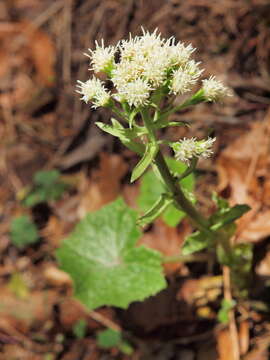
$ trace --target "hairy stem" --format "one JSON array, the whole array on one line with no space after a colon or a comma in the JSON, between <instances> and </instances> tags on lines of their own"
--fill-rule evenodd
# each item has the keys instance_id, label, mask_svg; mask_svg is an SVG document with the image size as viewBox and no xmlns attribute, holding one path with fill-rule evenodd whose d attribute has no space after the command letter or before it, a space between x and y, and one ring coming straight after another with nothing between
<instances>
[{"instance_id":1,"label":"hairy stem","mask_svg":"<svg viewBox=\"0 0 270 360\"><path fill-rule=\"evenodd\" d=\"M170 192L171 192L178 207L185 212L195 226L204 231L208 233L208 235L213 235L209 228L209 224L208 220L201 215L193 205L186 197L177 181L176 182L168 167L163 155L160 150L159 150L155 158L155 163L165 184L166 184ZM156 142L156 137L151 125L151 119L147 110L142 110L142 115L145 126L147 128L148 132L149 141Z\"/></svg>"}]
</instances>

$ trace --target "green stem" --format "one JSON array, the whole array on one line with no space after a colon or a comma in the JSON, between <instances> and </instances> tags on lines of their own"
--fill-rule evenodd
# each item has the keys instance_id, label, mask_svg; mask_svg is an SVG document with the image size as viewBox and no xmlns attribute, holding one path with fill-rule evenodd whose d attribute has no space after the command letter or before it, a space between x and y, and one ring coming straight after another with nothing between
<instances>
[{"instance_id":1,"label":"green stem","mask_svg":"<svg viewBox=\"0 0 270 360\"><path fill-rule=\"evenodd\" d=\"M202 216L193 205L186 197L183 192L179 184L177 184L168 167L162 154L160 150L159 150L155 158L155 163L165 184L166 184L169 190L172 194L174 199L177 204L187 215L191 220L199 229L204 231L212 236L213 234L209 228L210 225L207 219ZM149 115L148 110L144 109L141 112L145 126L148 131L148 135L149 141L157 143L154 131L152 127L151 119Z\"/></svg>"},{"instance_id":2,"label":"green stem","mask_svg":"<svg viewBox=\"0 0 270 360\"><path fill-rule=\"evenodd\" d=\"M155 159L155 162L164 181L172 194L174 199L177 204L187 215L191 220L199 229L204 231L212 235L212 233L209 229L209 224L208 220L201 215L190 201L187 199L180 186L175 180L170 172L166 162L160 150L159 151Z\"/></svg>"},{"instance_id":3,"label":"green stem","mask_svg":"<svg viewBox=\"0 0 270 360\"><path fill-rule=\"evenodd\" d=\"M161 117L162 119L167 117L172 114L189 106L195 105L206 100L204 99L203 94L203 90L201 89L191 97L189 98L183 103L170 109L169 110L164 112Z\"/></svg>"}]
</instances>

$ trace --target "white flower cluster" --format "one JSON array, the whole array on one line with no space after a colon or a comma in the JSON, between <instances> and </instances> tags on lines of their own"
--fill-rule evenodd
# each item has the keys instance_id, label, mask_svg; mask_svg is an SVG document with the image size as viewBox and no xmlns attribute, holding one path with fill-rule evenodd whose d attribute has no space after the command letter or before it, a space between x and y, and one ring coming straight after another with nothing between
<instances>
[{"instance_id":1,"label":"white flower cluster","mask_svg":"<svg viewBox=\"0 0 270 360\"><path fill-rule=\"evenodd\" d=\"M197 82L203 71L195 61L190 58L195 49L190 45L185 45L180 42L176 42L175 38L163 39L156 29L153 33L143 30L143 35L132 38L130 34L129 40L122 40L115 46L105 47L103 39L99 45L96 41L96 47L94 51L89 49L91 69L96 73L103 72L107 74L108 78L112 81L114 88L111 95L107 92L102 84L93 78L85 83L79 82L80 92L84 101L92 101L95 107L100 106L107 103L109 96L122 103L125 102L132 106L137 107L149 105L151 96L157 89L163 89L165 94L182 95L191 91ZM216 101L229 94L229 90L213 77L203 81L203 86L204 100L211 101ZM115 61L115 54L120 59ZM96 91L98 86L101 91ZM92 90L89 88L93 86Z\"/></svg>"},{"instance_id":2,"label":"white flower cluster","mask_svg":"<svg viewBox=\"0 0 270 360\"><path fill-rule=\"evenodd\" d=\"M173 151L174 149L176 159L185 163L190 166L190 161L194 158L200 158L198 157L206 158L210 157L213 153L212 148L213 143L215 142L216 138L209 138L206 140L196 140L196 138L191 138L189 139L185 138L174 144L172 144Z\"/></svg>"},{"instance_id":3,"label":"white flower cluster","mask_svg":"<svg viewBox=\"0 0 270 360\"><path fill-rule=\"evenodd\" d=\"M103 106L107 106L110 102L110 93L106 91L106 90L102 82L98 79L94 77L85 82L82 82L78 80L78 85L76 86L80 89L79 90L75 90L82 95L81 100L85 101L87 104L90 100L93 104L93 108L101 107Z\"/></svg>"}]
</instances>

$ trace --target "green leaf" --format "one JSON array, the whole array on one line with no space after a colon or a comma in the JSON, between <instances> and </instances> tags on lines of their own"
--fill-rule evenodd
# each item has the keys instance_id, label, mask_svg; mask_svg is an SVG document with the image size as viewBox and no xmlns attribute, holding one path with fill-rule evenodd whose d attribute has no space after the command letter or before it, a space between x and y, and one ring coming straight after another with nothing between
<instances>
[{"instance_id":1,"label":"green leaf","mask_svg":"<svg viewBox=\"0 0 270 360\"><path fill-rule=\"evenodd\" d=\"M218 212L214 214L210 217L210 221L214 224L211 227L212 230L217 230L227 225L232 223L237 219L251 209L248 205L235 205L234 207L230 208L226 208L222 209L222 212Z\"/></svg>"},{"instance_id":2,"label":"green leaf","mask_svg":"<svg viewBox=\"0 0 270 360\"><path fill-rule=\"evenodd\" d=\"M57 257L63 269L70 274L74 282L75 296L90 309L96 308L103 305L111 305L126 308L133 301L138 301L156 293L167 286L162 271L161 262L162 258L160 253L141 246L135 247L140 234L136 224L137 215L135 211L126 206L121 198L95 212L88 214L76 227L73 233L64 241L62 246L57 252Z\"/></svg>"},{"instance_id":3,"label":"green leaf","mask_svg":"<svg viewBox=\"0 0 270 360\"><path fill-rule=\"evenodd\" d=\"M227 200L217 195L218 194L214 192L212 195L212 199L215 203L217 206L219 210L228 210L226 209L230 208L229 204Z\"/></svg>"},{"instance_id":4,"label":"green leaf","mask_svg":"<svg viewBox=\"0 0 270 360\"><path fill-rule=\"evenodd\" d=\"M202 231L197 231L192 234L186 238L182 248L182 254L184 255L188 255L202 250L212 245L212 241L206 233Z\"/></svg>"},{"instance_id":5,"label":"green leaf","mask_svg":"<svg viewBox=\"0 0 270 360\"><path fill-rule=\"evenodd\" d=\"M153 129L156 130L170 126L189 126L189 124L184 122L176 121L168 121L168 119L167 118L159 120L153 124Z\"/></svg>"},{"instance_id":6,"label":"green leaf","mask_svg":"<svg viewBox=\"0 0 270 360\"><path fill-rule=\"evenodd\" d=\"M236 288L239 296L244 297L248 296L248 291L250 287L250 283L252 279L251 271L252 267L253 255L253 245L249 243L242 243L236 244L233 248L233 261L229 264L232 269L231 275L232 281Z\"/></svg>"},{"instance_id":7,"label":"green leaf","mask_svg":"<svg viewBox=\"0 0 270 360\"><path fill-rule=\"evenodd\" d=\"M166 209L166 208L174 201L165 194L161 194L157 201L154 204L143 216L138 219L138 225L143 226L152 222L163 213Z\"/></svg>"},{"instance_id":8,"label":"green leaf","mask_svg":"<svg viewBox=\"0 0 270 360\"><path fill-rule=\"evenodd\" d=\"M160 180L154 171L149 171L144 174L142 178L140 190L140 194L137 201L140 208L144 213L149 209L150 209L162 193L166 192L166 187ZM162 216L165 222L170 226L174 227L185 217L185 213L179 210L172 204L167 207ZM181 175L187 169L186 165L170 157L165 158L167 164L172 172L176 175ZM194 175L191 174L179 182L184 190L192 191L194 187L195 181Z\"/></svg>"},{"instance_id":9,"label":"green leaf","mask_svg":"<svg viewBox=\"0 0 270 360\"><path fill-rule=\"evenodd\" d=\"M224 324L228 324L229 320L229 312L236 304L237 303L233 300L229 301L225 299L222 300L220 311L219 309L217 316L218 320L218 321Z\"/></svg>"},{"instance_id":10,"label":"green leaf","mask_svg":"<svg viewBox=\"0 0 270 360\"><path fill-rule=\"evenodd\" d=\"M30 294L29 288L21 273L16 272L14 273L13 273L11 277L8 285L10 289L17 297L22 299L26 299Z\"/></svg>"},{"instance_id":11,"label":"green leaf","mask_svg":"<svg viewBox=\"0 0 270 360\"><path fill-rule=\"evenodd\" d=\"M121 332L109 328L97 334L97 342L99 347L106 348L118 347L120 344L122 340L122 337Z\"/></svg>"},{"instance_id":12,"label":"green leaf","mask_svg":"<svg viewBox=\"0 0 270 360\"><path fill-rule=\"evenodd\" d=\"M79 319L74 325L72 329L73 332L76 337L76 338L81 339L85 337L87 330L87 323L85 319Z\"/></svg>"},{"instance_id":13,"label":"green leaf","mask_svg":"<svg viewBox=\"0 0 270 360\"><path fill-rule=\"evenodd\" d=\"M19 216L21 217L14 218L11 223L11 227L10 232L11 242L16 246L21 249L31 244L36 243L39 239L38 232L36 227L34 223L30 220L28 216Z\"/></svg>"},{"instance_id":14,"label":"green leaf","mask_svg":"<svg viewBox=\"0 0 270 360\"><path fill-rule=\"evenodd\" d=\"M47 171L40 171L35 174L34 179L34 186L30 190L22 201L24 206L31 207L36 205L42 202L50 201L54 201L60 199L64 191L68 188L67 184L59 180L60 172L56 170L51 170Z\"/></svg>"},{"instance_id":15,"label":"green leaf","mask_svg":"<svg viewBox=\"0 0 270 360\"><path fill-rule=\"evenodd\" d=\"M165 223L170 226L172 227L176 227L185 216L186 216L184 212L180 210L178 210L173 204L169 206L165 209L165 210L162 217Z\"/></svg>"},{"instance_id":16,"label":"green leaf","mask_svg":"<svg viewBox=\"0 0 270 360\"><path fill-rule=\"evenodd\" d=\"M141 176L145 171L151 163L157 154L158 148L157 144L153 143L148 143L146 147L145 152L143 156L139 162L135 167L132 172L131 178L131 182L133 182Z\"/></svg>"},{"instance_id":17,"label":"green leaf","mask_svg":"<svg viewBox=\"0 0 270 360\"><path fill-rule=\"evenodd\" d=\"M38 171L34 176L34 183L37 185L44 186L44 187L53 185L58 179L60 175L60 173L59 171L54 169L55 170L51 170L47 171L46 170Z\"/></svg>"},{"instance_id":18,"label":"green leaf","mask_svg":"<svg viewBox=\"0 0 270 360\"><path fill-rule=\"evenodd\" d=\"M97 338L97 342L98 346L105 349L109 349L115 347L116 347L122 352L127 355L131 355L134 351L132 347L127 341L123 340L121 332L109 328L105 330L98 333Z\"/></svg>"},{"instance_id":19,"label":"green leaf","mask_svg":"<svg viewBox=\"0 0 270 360\"><path fill-rule=\"evenodd\" d=\"M143 154L144 152L144 145L135 141L133 141L133 139L145 133L144 128L137 127L131 128L133 129L128 128L128 129L123 127L118 121L113 118L111 120L113 126L108 125L101 122L96 122L95 124L102 130L114 136L118 137L121 142L127 147L131 150L139 154Z\"/></svg>"}]
</instances>

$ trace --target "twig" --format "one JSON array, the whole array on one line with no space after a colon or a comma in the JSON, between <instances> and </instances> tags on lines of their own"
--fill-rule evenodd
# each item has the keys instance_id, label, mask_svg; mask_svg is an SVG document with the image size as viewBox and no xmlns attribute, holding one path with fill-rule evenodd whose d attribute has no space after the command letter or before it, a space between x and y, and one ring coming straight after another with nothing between
<instances>
[{"instance_id":1,"label":"twig","mask_svg":"<svg viewBox=\"0 0 270 360\"><path fill-rule=\"evenodd\" d=\"M230 309L229 312L229 331L231 340L231 344L234 360L240 360L240 352L238 334L235 318L235 314L234 309ZM224 299L229 302L233 301L232 300L231 288L230 275L230 271L229 267L225 266L223 268L224 296Z\"/></svg>"},{"instance_id":2,"label":"twig","mask_svg":"<svg viewBox=\"0 0 270 360\"><path fill-rule=\"evenodd\" d=\"M120 326L111 320L107 318L101 314L95 311L91 311L89 314L89 315L91 318L105 326L105 327L110 328L116 331L120 331L122 330Z\"/></svg>"},{"instance_id":3,"label":"twig","mask_svg":"<svg viewBox=\"0 0 270 360\"><path fill-rule=\"evenodd\" d=\"M72 47L71 40L71 34L72 14L72 0L67 0L64 7L64 12L65 32L65 41L63 61L63 77L64 83L69 84L71 80L71 45Z\"/></svg>"},{"instance_id":4,"label":"twig","mask_svg":"<svg viewBox=\"0 0 270 360\"><path fill-rule=\"evenodd\" d=\"M37 28L41 27L44 23L45 23L61 9L65 5L65 1L61 0L55 2L54 1L50 7L49 7L43 12L35 19L33 21L31 24Z\"/></svg>"}]
</instances>

